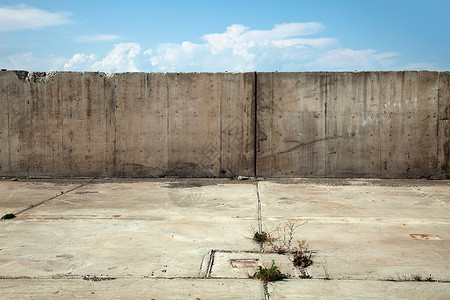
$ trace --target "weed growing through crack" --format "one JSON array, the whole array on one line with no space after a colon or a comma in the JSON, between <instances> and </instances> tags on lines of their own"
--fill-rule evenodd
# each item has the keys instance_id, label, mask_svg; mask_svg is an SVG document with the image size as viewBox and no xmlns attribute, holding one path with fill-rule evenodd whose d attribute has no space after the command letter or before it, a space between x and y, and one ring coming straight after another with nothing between
<instances>
[{"instance_id":1,"label":"weed growing through crack","mask_svg":"<svg viewBox=\"0 0 450 300\"><path fill-rule=\"evenodd\" d=\"M325 261L321 260L322 266L324 272L325 278L324 276L324 280L330 280L331 278L328 268L328 266L326 260Z\"/></svg>"},{"instance_id":2,"label":"weed growing through crack","mask_svg":"<svg viewBox=\"0 0 450 300\"><path fill-rule=\"evenodd\" d=\"M254 273L254 275L250 277L252 278L256 278L261 280L264 282L277 281L285 279L289 277L289 275L287 274L282 273L275 264L273 260L270 268L264 268L260 266L258 271Z\"/></svg>"},{"instance_id":3,"label":"weed growing through crack","mask_svg":"<svg viewBox=\"0 0 450 300\"><path fill-rule=\"evenodd\" d=\"M422 275L418 274L414 274L412 275L411 276L412 280L415 281L422 281Z\"/></svg>"},{"instance_id":4,"label":"weed growing through crack","mask_svg":"<svg viewBox=\"0 0 450 300\"><path fill-rule=\"evenodd\" d=\"M295 230L300 226L304 225L306 223L299 224L295 221L289 220L285 222L283 227L279 225L272 231L268 233L267 244L271 247L274 252L281 254L287 253L291 253L293 249L292 248L292 242L295 234Z\"/></svg>"},{"instance_id":5,"label":"weed growing through crack","mask_svg":"<svg viewBox=\"0 0 450 300\"><path fill-rule=\"evenodd\" d=\"M305 242L307 240L297 241L297 246L293 248L292 244L296 229L300 226L304 225L306 223L299 224L295 221L289 220L285 222L284 226L278 225L276 227L273 231L268 231L254 232L253 240L259 243L268 245L272 250L274 252L280 254L288 254L292 256L292 264L300 270L300 278L311 278L310 274L305 269L313 264L313 256L312 251L308 250L309 245ZM260 272L265 269L260 268ZM253 277L255 278L256 272ZM272 269L274 266L272 263Z\"/></svg>"},{"instance_id":6,"label":"weed growing through crack","mask_svg":"<svg viewBox=\"0 0 450 300\"><path fill-rule=\"evenodd\" d=\"M253 240L259 243L263 244L267 242L268 238L268 236L266 232L262 231L263 232L255 232L253 238Z\"/></svg>"},{"instance_id":7,"label":"weed growing through crack","mask_svg":"<svg viewBox=\"0 0 450 300\"><path fill-rule=\"evenodd\" d=\"M437 281L435 280L434 280L431 274L427 276L426 275L425 281L432 282Z\"/></svg>"},{"instance_id":8,"label":"weed growing through crack","mask_svg":"<svg viewBox=\"0 0 450 300\"><path fill-rule=\"evenodd\" d=\"M5 214L1 219L6 219L4 220L8 219L12 219L16 217L17 216L13 213L7 213L9 214Z\"/></svg>"},{"instance_id":9,"label":"weed growing through crack","mask_svg":"<svg viewBox=\"0 0 450 300\"><path fill-rule=\"evenodd\" d=\"M396 278L394 278L391 276L387 278L386 277L386 281L404 282L405 281L421 281L434 282L437 280L433 279L433 278L431 274L427 276L424 278L420 273L408 275L402 275L398 273L396 273Z\"/></svg>"},{"instance_id":10,"label":"weed growing through crack","mask_svg":"<svg viewBox=\"0 0 450 300\"><path fill-rule=\"evenodd\" d=\"M291 253L293 256L293 265L301 269L307 268L308 267L313 264L313 259L312 261L313 256L311 251L308 251L308 246L310 246L306 243L306 239L301 241L297 241L298 243L298 247L294 249Z\"/></svg>"}]
</instances>

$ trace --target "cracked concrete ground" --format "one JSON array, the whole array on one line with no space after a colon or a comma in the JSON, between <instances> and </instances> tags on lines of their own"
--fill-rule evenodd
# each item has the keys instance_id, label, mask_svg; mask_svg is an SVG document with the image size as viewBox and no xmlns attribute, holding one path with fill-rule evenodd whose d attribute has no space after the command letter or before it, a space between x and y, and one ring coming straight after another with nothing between
<instances>
[{"instance_id":1,"label":"cracked concrete ground","mask_svg":"<svg viewBox=\"0 0 450 300\"><path fill-rule=\"evenodd\" d=\"M450 181L400 180L285 179L237 181L222 179L104 180L38 180L0 181L0 214L17 213L17 218L0 221L0 299L100 298L111 299L135 298L158 299L278 299L319 298L450 299ZM269 231L288 220L300 223L293 241L306 239L315 255L313 265L307 269L313 279L301 279L299 271L293 267L289 256L273 253L250 240L255 229ZM249 277L260 266L270 266L272 259L291 279L267 284ZM397 281L415 276L432 276L433 282Z\"/></svg>"}]
</instances>

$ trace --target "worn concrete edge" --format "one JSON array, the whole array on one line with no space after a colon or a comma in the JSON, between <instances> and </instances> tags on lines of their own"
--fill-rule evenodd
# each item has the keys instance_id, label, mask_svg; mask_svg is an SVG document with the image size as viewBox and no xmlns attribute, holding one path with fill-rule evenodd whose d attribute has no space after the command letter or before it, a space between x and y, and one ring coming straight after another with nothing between
<instances>
[{"instance_id":1,"label":"worn concrete edge","mask_svg":"<svg viewBox=\"0 0 450 300\"><path fill-rule=\"evenodd\" d=\"M46 176L38 177L2 176L0 182L28 182L71 183L97 184L114 183L144 183L142 182L155 183L186 182L192 181L203 182L207 185L212 184L254 184L258 182L270 182L282 184L302 184L342 186L346 186L350 185L357 186L388 186L393 187L416 186L450 186L450 179L418 179L412 178L408 179L402 178L355 178L351 177L345 178L315 177L259 177L240 180L236 178L222 177L213 177L209 178L205 177L44 177Z\"/></svg>"},{"instance_id":2,"label":"worn concrete edge","mask_svg":"<svg viewBox=\"0 0 450 300\"><path fill-rule=\"evenodd\" d=\"M247 278L238 277L216 276L213 277L209 276L168 276L166 277L162 276L140 275L123 275L93 274L65 274L49 276L0 276L0 282L3 280L85 280L90 281L88 277L97 277L99 281L103 281L127 279L136 279L153 280L157 279L172 280L176 279L183 280L246 280L259 281L259 279L249 277ZM425 280L404 280L388 279L381 278L377 279L373 278L334 278L314 277L308 278L294 277L290 277L277 282L302 281L320 281L331 282L335 281L340 282L350 281L369 282L383 282L402 283L407 282L414 283L433 284L431 283L449 284L450 280L438 280L433 279L429 281ZM270 283L275 283L278 281L274 281Z\"/></svg>"}]
</instances>

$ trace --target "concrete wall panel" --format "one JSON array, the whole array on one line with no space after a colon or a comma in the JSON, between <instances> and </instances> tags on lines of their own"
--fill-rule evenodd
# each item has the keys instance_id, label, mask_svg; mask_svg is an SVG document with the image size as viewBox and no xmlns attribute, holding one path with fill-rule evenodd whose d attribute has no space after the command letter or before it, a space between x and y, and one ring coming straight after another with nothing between
<instances>
[{"instance_id":1,"label":"concrete wall panel","mask_svg":"<svg viewBox=\"0 0 450 300\"><path fill-rule=\"evenodd\" d=\"M125 73L111 75L115 88L114 92L116 140L116 167L115 176L156 177L161 176L206 177L227 177L237 175L253 176L254 150L253 137L254 127L252 111L254 104L253 81L253 73L228 74L222 73Z\"/></svg>"},{"instance_id":2,"label":"concrete wall panel","mask_svg":"<svg viewBox=\"0 0 450 300\"><path fill-rule=\"evenodd\" d=\"M104 76L96 73L62 73L2 72L2 86L7 82L7 88L2 88L2 103L7 103L8 118L2 118L2 125L8 119L8 143L9 153L7 159L1 159L9 162L9 166L1 170L1 174L12 176L98 176L107 174L107 169L111 162L105 158L105 151L107 144L105 140L106 120L104 89Z\"/></svg>"},{"instance_id":3,"label":"concrete wall panel","mask_svg":"<svg viewBox=\"0 0 450 300\"><path fill-rule=\"evenodd\" d=\"M116 167L115 176L155 177L165 175L168 164L168 141L167 137L168 117L168 109L167 104L168 98L167 83L164 74L129 73L115 74L111 77L115 84L116 148Z\"/></svg>"},{"instance_id":4,"label":"concrete wall panel","mask_svg":"<svg viewBox=\"0 0 450 300\"><path fill-rule=\"evenodd\" d=\"M448 158L448 106L449 101L448 72L410 71L412 72L377 72L257 73L257 80L257 129L257 173L261 176L321 176L332 177L441 178L449 167Z\"/></svg>"},{"instance_id":5,"label":"concrete wall panel","mask_svg":"<svg viewBox=\"0 0 450 300\"><path fill-rule=\"evenodd\" d=\"M8 112L9 116L8 120L9 158L9 173L6 169L4 173L14 176L27 176L31 166L30 156L31 154L31 120L30 105L32 105L31 97L30 84L25 83L17 78L11 78L11 83L8 87L7 91L8 105Z\"/></svg>"},{"instance_id":6,"label":"concrete wall panel","mask_svg":"<svg viewBox=\"0 0 450 300\"><path fill-rule=\"evenodd\" d=\"M450 179L450 109L450 72L440 72L438 78L439 76L438 93L438 110L437 125L438 129L437 146L439 174L442 174L445 178Z\"/></svg>"},{"instance_id":7,"label":"concrete wall panel","mask_svg":"<svg viewBox=\"0 0 450 300\"><path fill-rule=\"evenodd\" d=\"M30 97L27 101L28 113L27 120L29 125L28 130L29 137L28 146L29 168L26 175L62 174L63 167L62 163L63 159L62 154L62 124L60 99L58 98L60 83L58 78L54 76L47 78L48 82L43 83L39 82L32 82L27 84L30 91Z\"/></svg>"},{"instance_id":8,"label":"concrete wall panel","mask_svg":"<svg viewBox=\"0 0 450 300\"><path fill-rule=\"evenodd\" d=\"M257 130L258 134L257 165L257 175L262 176L325 176L325 170L325 98L324 87L326 78L314 73L257 73Z\"/></svg>"},{"instance_id":9,"label":"concrete wall panel","mask_svg":"<svg viewBox=\"0 0 450 300\"><path fill-rule=\"evenodd\" d=\"M107 119L106 107L105 102L111 101L105 97L105 87L104 83L105 77L103 74L91 73L62 73L58 75L60 81L61 97L62 133L62 174L66 176L98 176L107 175L107 166L112 161L107 161L106 150L111 148L111 143L106 141Z\"/></svg>"},{"instance_id":10,"label":"concrete wall panel","mask_svg":"<svg viewBox=\"0 0 450 300\"><path fill-rule=\"evenodd\" d=\"M381 177L429 177L438 175L437 152L437 84L437 72L382 72L381 77L381 87L382 92L380 109L381 131Z\"/></svg>"},{"instance_id":11,"label":"concrete wall panel","mask_svg":"<svg viewBox=\"0 0 450 300\"><path fill-rule=\"evenodd\" d=\"M242 73L238 74L221 74L220 87L220 112L221 116L220 121L220 175L225 177L242 175L245 176L255 176L254 172L255 124L255 73Z\"/></svg>"},{"instance_id":12,"label":"concrete wall panel","mask_svg":"<svg viewBox=\"0 0 450 300\"><path fill-rule=\"evenodd\" d=\"M327 108L326 121L326 175L330 177L375 177L379 175L379 130L377 122L379 111L379 103L377 77L377 73L329 73L327 77L327 99L326 104Z\"/></svg>"},{"instance_id":13,"label":"concrete wall panel","mask_svg":"<svg viewBox=\"0 0 450 300\"><path fill-rule=\"evenodd\" d=\"M169 119L168 128L168 140L169 156L168 175L176 175L190 177L207 177L220 176L220 109L220 99L219 95L220 89L220 74L214 74L196 73L192 74L184 73L173 73L167 74L168 94L168 115Z\"/></svg>"},{"instance_id":14,"label":"concrete wall panel","mask_svg":"<svg viewBox=\"0 0 450 300\"><path fill-rule=\"evenodd\" d=\"M9 91L10 83L16 75L11 72L0 72L0 173L5 175L10 173L9 146L9 97L8 95Z\"/></svg>"}]
</instances>

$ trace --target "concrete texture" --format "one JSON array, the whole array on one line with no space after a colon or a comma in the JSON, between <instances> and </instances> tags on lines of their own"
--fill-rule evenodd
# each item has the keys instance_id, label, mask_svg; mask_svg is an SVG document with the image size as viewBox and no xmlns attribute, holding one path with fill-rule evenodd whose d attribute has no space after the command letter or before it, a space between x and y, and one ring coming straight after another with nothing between
<instances>
[{"instance_id":1,"label":"concrete texture","mask_svg":"<svg viewBox=\"0 0 450 300\"><path fill-rule=\"evenodd\" d=\"M70 190L79 186L79 185L67 183L57 183L35 182L14 182L2 181L0 188L1 201L0 210L0 217L8 213L18 213L31 208L35 205L58 196Z\"/></svg>"},{"instance_id":2,"label":"concrete texture","mask_svg":"<svg viewBox=\"0 0 450 300\"><path fill-rule=\"evenodd\" d=\"M138 279L120 279L95 282L82 280L72 280L68 279L58 280L2 280L2 284L0 292L3 299L124 299L212 299L264 299L264 292L259 282L247 279L243 280L228 279L224 280L210 279L203 280L195 279Z\"/></svg>"},{"instance_id":3,"label":"concrete texture","mask_svg":"<svg viewBox=\"0 0 450 300\"><path fill-rule=\"evenodd\" d=\"M402 188L390 188L368 185L370 182L358 181L349 186L323 186L312 184L299 185L264 182L259 183L261 202L261 211L263 222L269 231L286 219L297 220L299 224L306 223L298 228L294 241L305 239L313 246L317 254L317 262L308 269L313 277L325 277L324 268L335 278L370 279L388 278L398 273L414 274L419 273L424 274L433 268L433 275L437 278L446 279L450 271L447 254L450 247L449 207L450 189L448 185L436 186L423 192L421 186L410 186ZM439 236L439 240L416 240L410 234L431 234Z\"/></svg>"},{"instance_id":4,"label":"concrete texture","mask_svg":"<svg viewBox=\"0 0 450 300\"><path fill-rule=\"evenodd\" d=\"M122 73L116 74L60 72L38 73L19 71L1 71L0 76L0 176L101 177L162 177L167 176L190 177L234 177L240 175L266 177L325 177L416 178L447 178L450 174L450 89L449 72L408 71L404 72L387 72L205 73Z\"/></svg>"},{"instance_id":5,"label":"concrete texture","mask_svg":"<svg viewBox=\"0 0 450 300\"><path fill-rule=\"evenodd\" d=\"M103 180L0 181L0 207L9 214L28 208L13 219L0 221L0 299L46 298L114 298L143 297L151 299L233 299L334 298L447 299L450 294L450 208L450 181L341 179L278 179L259 181L239 181L223 179L124 180ZM303 224L295 230L294 241L306 239L314 255L314 264L307 269L313 279L301 279L299 270L292 267L290 254L274 254L268 246L262 248L251 240L254 230L260 228L270 231L287 221ZM290 279L265 285L261 281L247 278L261 266L270 266L272 259L282 271L291 275ZM424 278L430 274L435 282L395 282L419 274ZM324 280L326 271L331 280Z\"/></svg>"},{"instance_id":6,"label":"concrete texture","mask_svg":"<svg viewBox=\"0 0 450 300\"><path fill-rule=\"evenodd\" d=\"M449 72L347 72L337 73L317 72L295 73L257 73L257 176L280 177L354 177L403 178L440 177L448 173L450 147L449 142L449 125L448 120L450 100L449 93Z\"/></svg>"},{"instance_id":7,"label":"concrete texture","mask_svg":"<svg viewBox=\"0 0 450 300\"><path fill-rule=\"evenodd\" d=\"M19 71L1 71L0 76L0 176L83 176L92 177L101 176L152 177L171 176L194 177L232 177L237 175L254 176L254 73L177 73L167 74L129 73L117 74L60 72L38 73Z\"/></svg>"},{"instance_id":8,"label":"concrete texture","mask_svg":"<svg viewBox=\"0 0 450 300\"><path fill-rule=\"evenodd\" d=\"M268 287L271 299L418 299L447 299L449 295L449 289L448 284L433 283L389 282L365 281L366 282L345 280L339 281L332 281L325 284L319 281L309 280L300 282L292 280L287 282L278 282L274 284L270 283Z\"/></svg>"}]
</instances>

